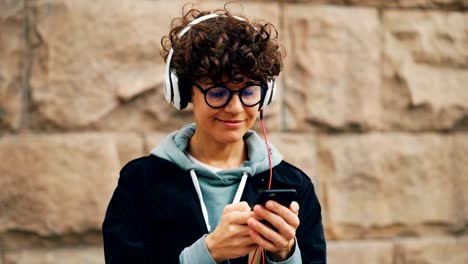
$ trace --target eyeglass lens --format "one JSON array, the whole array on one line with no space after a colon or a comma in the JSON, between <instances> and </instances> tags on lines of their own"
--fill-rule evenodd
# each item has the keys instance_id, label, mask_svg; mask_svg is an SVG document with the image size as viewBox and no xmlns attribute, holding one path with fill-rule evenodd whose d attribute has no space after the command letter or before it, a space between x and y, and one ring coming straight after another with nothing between
<instances>
[{"instance_id":1,"label":"eyeglass lens","mask_svg":"<svg viewBox=\"0 0 468 264\"><path fill-rule=\"evenodd\" d=\"M261 99L261 89L262 89L260 85L250 85L238 90L233 91L225 87L212 87L205 90L205 97L207 104L213 107L220 107L225 106L232 97L234 93L238 93L241 101L244 105L249 106L253 106L259 103Z\"/></svg>"}]
</instances>

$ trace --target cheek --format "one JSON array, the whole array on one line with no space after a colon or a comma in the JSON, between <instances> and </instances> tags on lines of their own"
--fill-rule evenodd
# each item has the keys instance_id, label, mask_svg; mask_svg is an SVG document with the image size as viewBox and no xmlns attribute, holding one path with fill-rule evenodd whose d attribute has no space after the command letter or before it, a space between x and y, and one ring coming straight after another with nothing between
<instances>
[{"instance_id":1,"label":"cheek","mask_svg":"<svg viewBox=\"0 0 468 264\"><path fill-rule=\"evenodd\" d=\"M216 111L213 109L207 106L203 98L200 98L192 97L193 111L194 116L196 121L199 122L206 122L210 120L216 115Z\"/></svg>"},{"instance_id":2,"label":"cheek","mask_svg":"<svg viewBox=\"0 0 468 264\"><path fill-rule=\"evenodd\" d=\"M255 120L258 113L258 108L256 107L252 107L254 108L251 108L246 111L249 117Z\"/></svg>"}]
</instances>

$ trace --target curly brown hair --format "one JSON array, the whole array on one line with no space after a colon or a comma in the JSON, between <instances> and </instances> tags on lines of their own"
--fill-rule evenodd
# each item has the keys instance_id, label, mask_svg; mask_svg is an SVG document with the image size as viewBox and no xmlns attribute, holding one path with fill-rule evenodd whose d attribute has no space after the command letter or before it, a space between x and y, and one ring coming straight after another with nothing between
<instances>
[{"instance_id":1,"label":"curly brown hair","mask_svg":"<svg viewBox=\"0 0 468 264\"><path fill-rule=\"evenodd\" d=\"M261 23L257 21L251 21L244 17L235 16L228 11L228 3L221 9L210 11L204 11L194 8L194 3L184 5L182 17L172 20L170 33L161 39L162 50L161 54L166 62L170 49L174 49L171 61L171 66L179 80L179 86L184 94L191 94L191 92L185 93L185 89L190 89L194 81L202 80L211 80L214 84L223 83L223 79L233 80L242 75L266 85L268 80L278 76L282 68L284 56L277 41L278 33L275 27L270 23ZM194 25L184 34L179 39L179 34L190 22L199 17L214 13L219 15Z\"/></svg>"}]
</instances>

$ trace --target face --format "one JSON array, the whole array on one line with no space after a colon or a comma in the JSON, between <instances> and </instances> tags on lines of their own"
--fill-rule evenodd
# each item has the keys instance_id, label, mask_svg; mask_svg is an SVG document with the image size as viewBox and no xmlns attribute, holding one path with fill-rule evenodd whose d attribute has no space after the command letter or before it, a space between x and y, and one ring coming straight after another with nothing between
<instances>
[{"instance_id":1,"label":"face","mask_svg":"<svg viewBox=\"0 0 468 264\"><path fill-rule=\"evenodd\" d=\"M259 105L257 104L250 107L243 104L242 103L238 93L233 94L229 102L224 106L217 108L210 107L205 100L204 92L215 85L209 81L200 81L192 87L192 96L193 110L197 127L196 134L207 144L218 142L225 145L243 142L243 136L254 125ZM244 79L239 81L231 82L222 85L231 90L238 90L246 87L250 84L259 84L249 79ZM246 88L243 93L244 103L249 103L249 96L253 96L250 88ZM215 93L214 96L219 96L219 93Z\"/></svg>"}]
</instances>

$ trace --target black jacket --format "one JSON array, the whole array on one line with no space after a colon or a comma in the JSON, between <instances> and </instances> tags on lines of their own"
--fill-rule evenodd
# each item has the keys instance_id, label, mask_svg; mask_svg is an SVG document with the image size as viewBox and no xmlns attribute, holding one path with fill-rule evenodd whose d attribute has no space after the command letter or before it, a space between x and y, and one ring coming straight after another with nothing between
<instances>
[{"instance_id":1,"label":"black jacket","mask_svg":"<svg viewBox=\"0 0 468 264\"><path fill-rule=\"evenodd\" d=\"M166 160L150 155L129 162L121 171L118 185L109 203L102 228L103 234L105 258L107 264L128 263L178 263L178 258L183 249L191 245L208 231L205 224L197 194L193 185L189 172ZM286 162L282 162L273 168L273 175L272 188L293 188L297 190L297 200L300 206L299 216L300 224L296 234L297 242L301 252L303 263L326 263L326 245L323 230L320 205L309 177L300 170ZM269 170L248 178L241 200L247 201L251 207L259 191L266 188L268 184ZM247 257L231 260L230 263L247 263Z\"/></svg>"}]
</instances>

